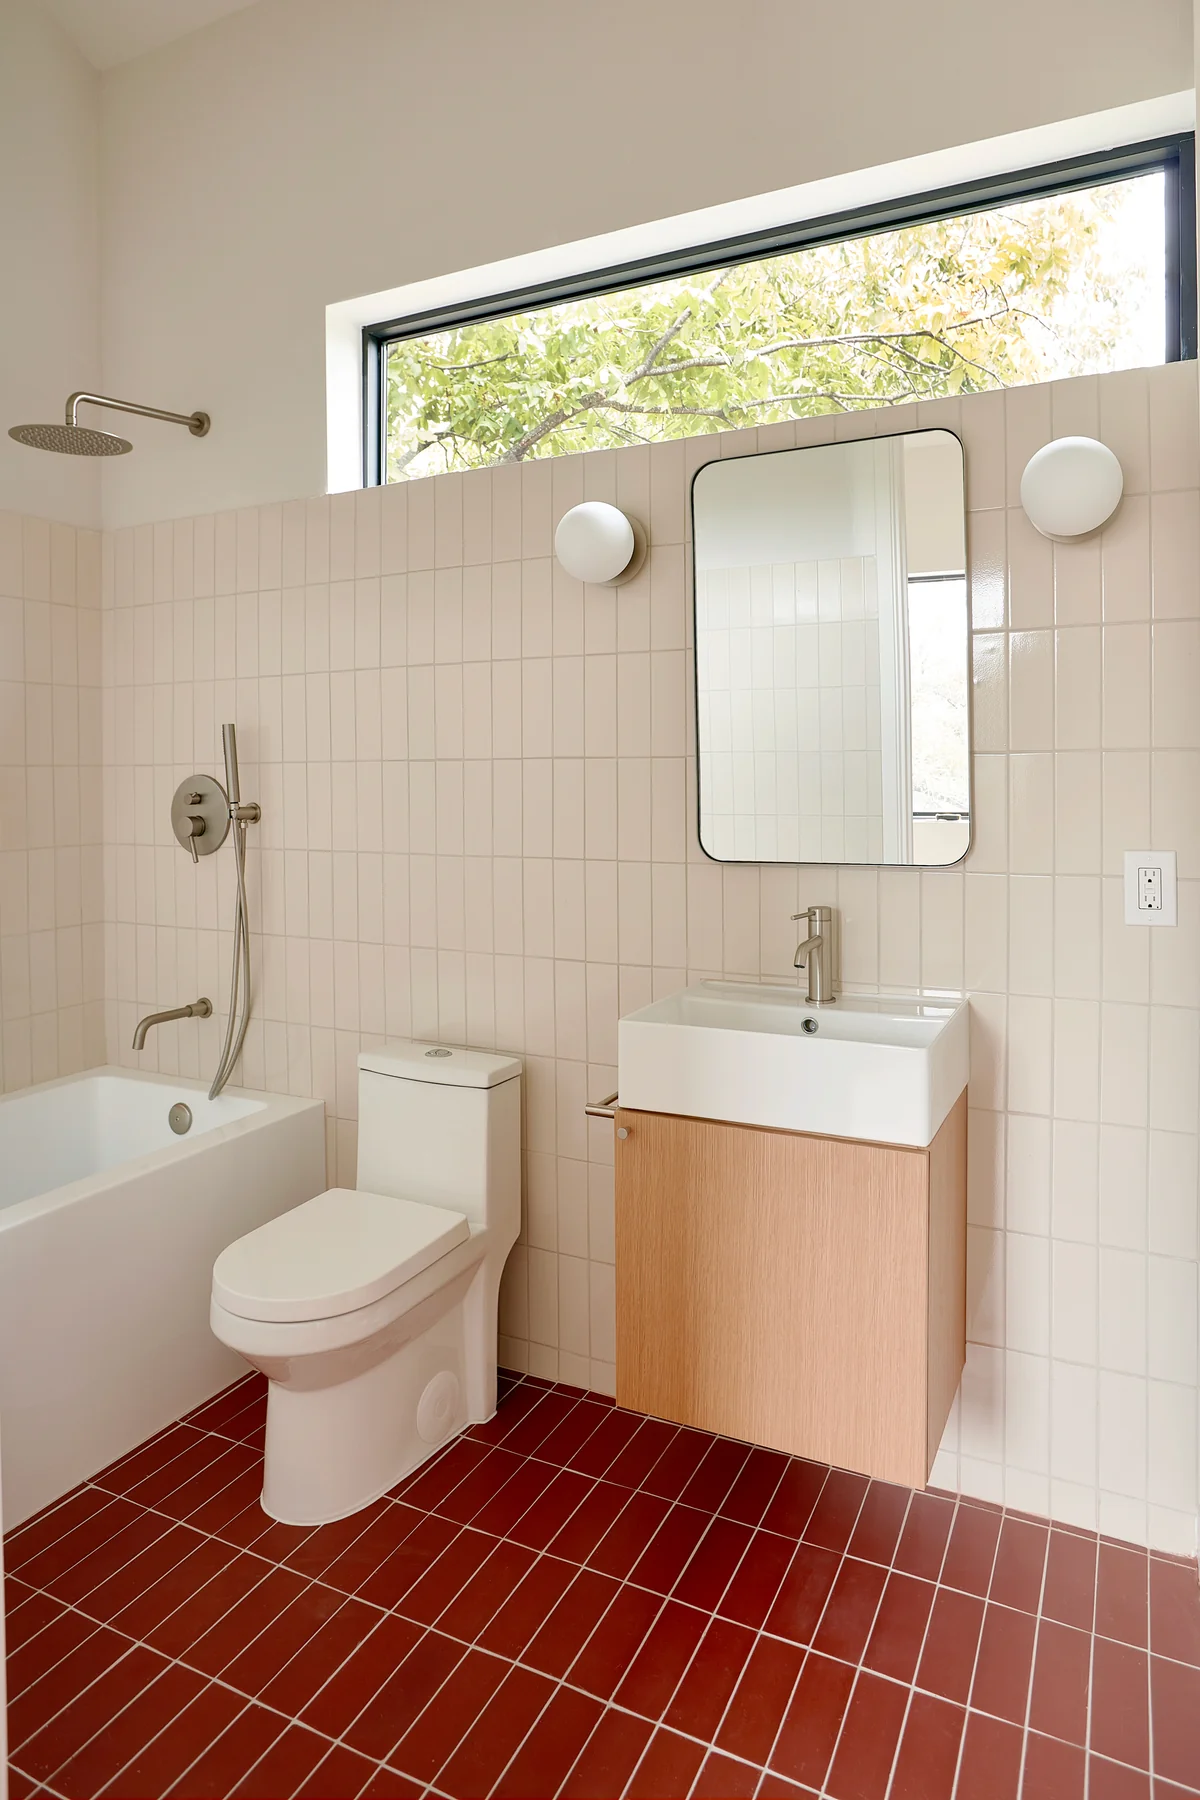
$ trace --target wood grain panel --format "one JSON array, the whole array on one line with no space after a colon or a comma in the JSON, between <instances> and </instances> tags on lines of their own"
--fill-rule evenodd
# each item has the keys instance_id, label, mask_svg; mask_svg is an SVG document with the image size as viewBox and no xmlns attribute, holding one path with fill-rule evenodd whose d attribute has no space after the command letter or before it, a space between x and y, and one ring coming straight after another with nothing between
<instances>
[{"instance_id":1,"label":"wood grain panel","mask_svg":"<svg viewBox=\"0 0 1200 1800\"><path fill-rule=\"evenodd\" d=\"M629 1134L616 1143L617 1399L622 1405L919 1487L927 1477L928 1153L621 1109L616 1120Z\"/></svg>"},{"instance_id":2,"label":"wood grain panel","mask_svg":"<svg viewBox=\"0 0 1200 1800\"><path fill-rule=\"evenodd\" d=\"M966 1257L967 1097L965 1089L936 1135L929 1152L929 1259L927 1468L931 1468L962 1375L966 1343Z\"/></svg>"}]
</instances>

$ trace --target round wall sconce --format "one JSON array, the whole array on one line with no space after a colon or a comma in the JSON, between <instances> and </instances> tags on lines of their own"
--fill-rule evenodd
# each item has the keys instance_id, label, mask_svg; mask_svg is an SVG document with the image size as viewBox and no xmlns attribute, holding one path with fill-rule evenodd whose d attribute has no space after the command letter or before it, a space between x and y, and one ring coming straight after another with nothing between
<instances>
[{"instance_id":1,"label":"round wall sconce","mask_svg":"<svg viewBox=\"0 0 1200 1800\"><path fill-rule=\"evenodd\" d=\"M1117 456L1105 445L1093 438L1070 436L1052 441L1034 454L1025 467L1020 486L1021 503L1031 523L1042 535L1059 540L1073 540L1097 530L1112 516L1123 494L1123 471Z\"/></svg>"},{"instance_id":2,"label":"round wall sconce","mask_svg":"<svg viewBox=\"0 0 1200 1800\"><path fill-rule=\"evenodd\" d=\"M643 527L614 506L600 501L588 501L569 509L560 520L555 535L555 554L567 573L584 582L617 586L634 578L643 566L649 544Z\"/></svg>"}]
</instances>

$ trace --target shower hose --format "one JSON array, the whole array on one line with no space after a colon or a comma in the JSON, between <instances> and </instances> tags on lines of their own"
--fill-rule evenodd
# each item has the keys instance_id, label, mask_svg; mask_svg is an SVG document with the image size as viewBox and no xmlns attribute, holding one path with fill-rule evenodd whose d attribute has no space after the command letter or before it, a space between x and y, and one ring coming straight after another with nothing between
<instances>
[{"instance_id":1,"label":"shower hose","mask_svg":"<svg viewBox=\"0 0 1200 1800\"><path fill-rule=\"evenodd\" d=\"M225 1040L219 1063L209 1090L209 1099L216 1099L229 1079L241 1053L250 1017L250 956L248 912L245 875L247 822L236 818L233 823L235 860L237 873L237 892L229 1012Z\"/></svg>"}]
</instances>

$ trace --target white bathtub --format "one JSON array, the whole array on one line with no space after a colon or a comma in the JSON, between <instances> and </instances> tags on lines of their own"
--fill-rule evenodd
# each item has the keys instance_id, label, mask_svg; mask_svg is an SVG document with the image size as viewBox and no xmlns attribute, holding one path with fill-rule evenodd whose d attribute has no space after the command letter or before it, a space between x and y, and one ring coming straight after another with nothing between
<instances>
[{"instance_id":1,"label":"white bathtub","mask_svg":"<svg viewBox=\"0 0 1200 1800\"><path fill-rule=\"evenodd\" d=\"M8 1530L244 1372L242 1360L211 1337L208 1317L212 1262L227 1243L325 1189L324 1104L233 1089L209 1102L204 1083L103 1068L0 1097L0 1436L3 1442L3 1525ZM171 1131L167 1113L180 1100L192 1110L193 1124L183 1137Z\"/></svg>"}]
</instances>

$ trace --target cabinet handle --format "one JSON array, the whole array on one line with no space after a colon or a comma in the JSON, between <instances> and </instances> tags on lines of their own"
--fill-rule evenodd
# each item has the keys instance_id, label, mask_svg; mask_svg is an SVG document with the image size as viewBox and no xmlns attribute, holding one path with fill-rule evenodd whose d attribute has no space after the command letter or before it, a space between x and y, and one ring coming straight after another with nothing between
<instances>
[{"instance_id":1,"label":"cabinet handle","mask_svg":"<svg viewBox=\"0 0 1200 1800\"><path fill-rule=\"evenodd\" d=\"M585 1114L590 1117L614 1119L618 1099L618 1093L614 1092L596 1104L585 1104Z\"/></svg>"},{"instance_id":2,"label":"cabinet handle","mask_svg":"<svg viewBox=\"0 0 1200 1800\"><path fill-rule=\"evenodd\" d=\"M616 1134L619 1139L626 1140L630 1135L629 1128L622 1126L617 1128Z\"/></svg>"}]
</instances>

